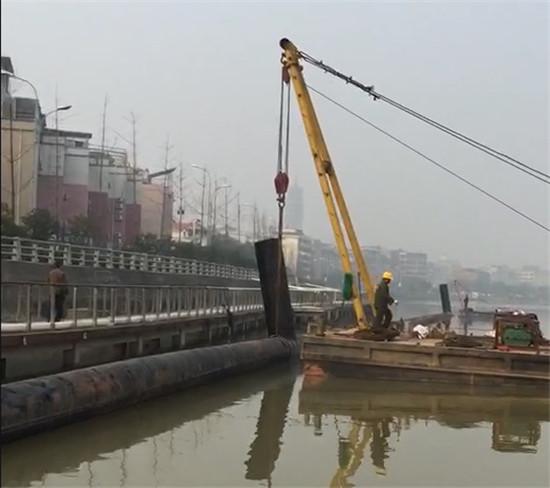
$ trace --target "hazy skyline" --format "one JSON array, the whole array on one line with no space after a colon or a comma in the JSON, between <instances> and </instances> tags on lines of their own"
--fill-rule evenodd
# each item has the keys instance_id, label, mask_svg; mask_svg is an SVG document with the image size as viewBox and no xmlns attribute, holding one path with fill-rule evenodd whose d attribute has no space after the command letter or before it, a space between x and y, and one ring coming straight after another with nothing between
<instances>
[{"instance_id":1,"label":"hazy skyline","mask_svg":"<svg viewBox=\"0 0 550 488\"><path fill-rule=\"evenodd\" d=\"M138 119L138 165L155 169L161 168L166 137L170 133L173 164L184 161L188 184L194 184L190 163L204 164L220 177L226 176L247 200L276 211L273 183L276 167L280 64L279 38L288 36L300 48L396 100L543 171L549 172L549 8L547 2L490 3L448 2L433 3L339 2L330 3L98 2L3 2L2 7L2 55L11 57L17 74L35 83L44 112L54 107L56 86L59 104L73 104L62 123L62 128L93 132L95 143L100 140L100 119L105 93L109 97L107 130L108 142L128 147L115 132L131 137L131 126L125 119L133 109ZM445 255L466 265L507 264L514 266L533 264L549 267L549 234L478 193L313 94L314 103L362 245L375 245L427 252L432 260ZM550 188L418 122L380 102L373 102L359 91L307 65L303 71L308 82L405 141L548 226L550 218ZM291 184L298 181L304 190L305 232L329 242L333 241L298 110L293 98L290 171ZM29 94L22 84L18 94Z\"/></svg>"}]
</instances>

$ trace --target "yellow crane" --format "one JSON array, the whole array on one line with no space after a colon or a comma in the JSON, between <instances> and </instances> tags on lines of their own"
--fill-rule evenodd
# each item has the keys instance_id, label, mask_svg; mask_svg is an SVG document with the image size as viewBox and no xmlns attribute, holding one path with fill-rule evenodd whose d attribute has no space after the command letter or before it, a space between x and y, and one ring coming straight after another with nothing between
<instances>
[{"instance_id":1,"label":"yellow crane","mask_svg":"<svg viewBox=\"0 0 550 488\"><path fill-rule=\"evenodd\" d=\"M343 193L338 180L303 74L303 67L300 63L301 53L292 42L287 39L282 39L279 44L283 50L282 58L283 70L286 70L296 96L309 145L313 158L323 197L340 257L344 274L348 279L353 280L353 270L345 234L348 239L368 303L373 311L374 293L374 288L352 222ZM362 302L358 286L352 280L351 300L359 329L367 329L369 325Z\"/></svg>"},{"instance_id":2,"label":"yellow crane","mask_svg":"<svg viewBox=\"0 0 550 488\"><path fill-rule=\"evenodd\" d=\"M364 456L365 448L371 436L371 430L369 426L357 419L352 419L353 424L347 439L339 439L339 448L345 452L340 453L339 466L330 483L330 488L347 488L355 486L349 482L349 478L353 477L362 463Z\"/></svg>"}]
</instances>

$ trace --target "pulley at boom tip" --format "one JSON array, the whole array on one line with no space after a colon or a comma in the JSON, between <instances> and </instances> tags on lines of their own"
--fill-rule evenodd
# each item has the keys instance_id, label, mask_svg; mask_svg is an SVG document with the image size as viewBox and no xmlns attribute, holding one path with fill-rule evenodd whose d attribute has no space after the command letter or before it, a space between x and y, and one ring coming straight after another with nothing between
<instances>
[{"instance_id":1,"label":"pulley at boom tip","mask_svg":"<svg viewBox=\"0 0 550 488\"><path fill-rule=\"evenodd\" d=\"M280 47L283 49L285 49L291 45L293 45L293 43L287 38L282 38L279 43Z\"/></svg>"}]
</instances>

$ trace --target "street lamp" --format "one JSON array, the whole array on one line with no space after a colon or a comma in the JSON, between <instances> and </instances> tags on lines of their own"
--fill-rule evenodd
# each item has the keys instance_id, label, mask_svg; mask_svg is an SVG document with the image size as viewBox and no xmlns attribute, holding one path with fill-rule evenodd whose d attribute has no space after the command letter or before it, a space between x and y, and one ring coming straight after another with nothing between
<instances>
[{"instance_id":1,"label":"street lamp","mask_svg":"<svg viewBox=\"0 0 550 488\"><path fill-rule=\"evenodd\" d=\"M35 109L35 145L36 145L34 157L33 171L33 175L32 179L34 180L34 172L38 167L39 139L38 129L39 125L39 100L38 93L35 86L30 81L20 77L9 71L5 70L1 70L1 75L4 76L21 81L29 85L33 91L36 100ZM15 172L14 168L15 162L13 156L13 128L14 110L13 97L10 112L10 130L11 174L11 206L12 204L11 212L14 222L17 222L15 211ZM33 207L37 206L36 205L33 197ZM36 195L36 190L32 195Z\"/></svg>"},{"instance_id":2,"label":"street lamp","mask_svg":"<svg viewBox=\"0 0 550 488\"><path fill-rule=\"evenodd\" d=\"M253 222L253 242L257 241L256 240L257 234L257 230L256 226L257 222L257 207L255 203L254 204L246 203L240 203L241 208L242 207L248 207L252 209L253 209L253 216L252 214Z\"/></svg>"},{"instance_id":3,"label":"street lamp","mask_svg":"<svg viewBox=\"0 0 550 488\"><path fill-rule=\"evenodd\" d=\"M203 244L204 227L205 223L204 218L205 198L206 180L206 176L208 176L208 208L210 203L211 181L210 173L209 173L208 169L197 164L193 164L190 166L203 172L203 180L201 196L201 220L200 243L201 247ZM208 211L208 222L210 218L210 211Z\"/></svg>"},{"instance_id":4,"label":"street lamp","mask_svg":"<svg viewBox=\"0 0 550 488\"><path fill-rule=\"evenodd\" d=\"M216 185L214 191L213 212L213 218L212 235L214 235L216 231L217 209L217 195L218 191L224 189L231 188L231 184L225 184L221 185Z\"/></svg>"},{"instance_id":5,"label":"street lamp","mask_svg":"<svg viewBox=\"0 0 550 488\"><path fill-rule=\"evenodd\" d=\"M45 117L55 112L55 125L56 137L55 154L56 158L55 175L55 219L59 227L59 220L59 138L58 115L59 111L65 111L70 109L73 105L66 105L64 106L60 106L46 114ZM65 224L63 221L62 228L64 229ZM63 234L63 240L64 238L64 231Z\"/></svg>"},{"instance_id":6,"label":"street lamp","mask_svg":"<svg viewBox=\"0 0 550 488\"><path fill-rule=\"evenodd\" d=\"M54 109L49 111L45 114L44 113L44 118L45 118L54 113L56 113L60 111L66 111L72 108L72 105L63 105L65 106L60 106Z\"/></svg>"}]
</instances>

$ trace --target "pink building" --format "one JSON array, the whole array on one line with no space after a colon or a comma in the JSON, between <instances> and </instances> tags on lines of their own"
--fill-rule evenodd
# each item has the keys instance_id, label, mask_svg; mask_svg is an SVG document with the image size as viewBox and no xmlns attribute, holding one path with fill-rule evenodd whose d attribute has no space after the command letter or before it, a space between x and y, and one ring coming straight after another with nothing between
<instances>
[{"instance_id":1,"label":"pink building","mask_svg":"<svg viewBox=\"0 0 550 488\"><path fill-rule=\"evenodd\" d=\"M38 163L37 208L48 209L53 216L58 218L61 225L67 226L74 217L88 215L88 200L89 156L88 142L92 135L88 133L69 131L57 131L52 129L44 128L42 132Z\"/></svg>"},{"instance_id":2,"label":"pink building","mask_svg":"<svg viewBox=\"0 0 550 488\"><path fill-rule=\"evenodd\" d=\"M132 244L141 232L141 208L136 203L133 170L128 164L125 151L119 150L102 151L88 146L92 134L70 131L59 131L45 128L42 133L39 157L39 174L37 190L37 207L47 209L61 223L63 236L68 233L72 219L79 216L87 216L92 226L96 245L113 245L117 247L127 244Z\"/></svg>"}]
</instances>

